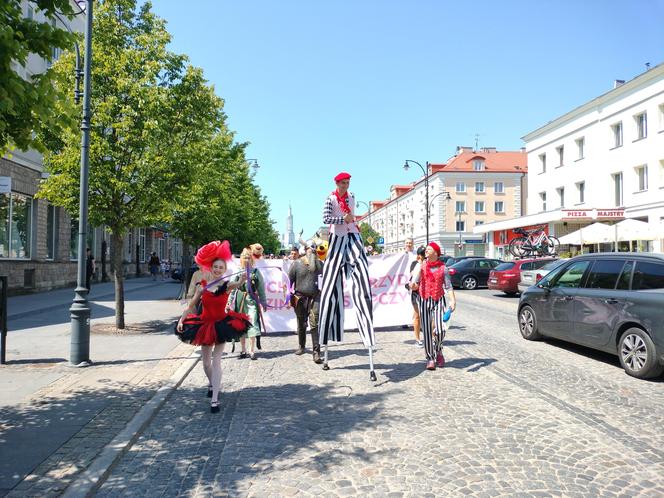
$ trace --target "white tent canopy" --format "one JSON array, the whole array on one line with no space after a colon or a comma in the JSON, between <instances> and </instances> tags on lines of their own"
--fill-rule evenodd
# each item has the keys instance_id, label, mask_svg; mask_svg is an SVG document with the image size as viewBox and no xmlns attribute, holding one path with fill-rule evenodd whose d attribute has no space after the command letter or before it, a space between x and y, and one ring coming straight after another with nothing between
<instances>
[{"instance_id":1,"label":"white tent canopy","mask_svg":"<svg viewBox=\"0 0 664 498\"><path fill-rule=\"evenodd\" d=\"M597 222L588 226L559 238L560 243L563 244L579 245L605 243L614 241L614 230L611 226Z\"/></svg>"},{"instance_id":2,"label":"white tent canopy","mask_svg":"<svg viewBox=\"0 0 664 498\"><path fill-rule=\"evenodd\" d=\"M613 226L614 232L614 238L615 242L623 241L644 240L654 240L658 238L656 227L645 222L633 219L626 219Z\"/></svg>"}]
</instances>

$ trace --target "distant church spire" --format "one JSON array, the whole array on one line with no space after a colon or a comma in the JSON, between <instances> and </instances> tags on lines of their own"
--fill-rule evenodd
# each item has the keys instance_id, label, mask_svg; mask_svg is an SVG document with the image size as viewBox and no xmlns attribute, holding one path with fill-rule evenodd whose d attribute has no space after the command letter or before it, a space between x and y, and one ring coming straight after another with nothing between
<instances>
[{"instance_id":1,"label":"distant church spire","mask_svg":"<svg viewBox=\"0 0 664 498\"><path fill-rule=\"evenodd\" d=\"M286 245L291 248L295 243L295 235L293 229L293 217L292 210L290 202L289 204L288 215L286 225Z\"/></svg>"}]
</instances>

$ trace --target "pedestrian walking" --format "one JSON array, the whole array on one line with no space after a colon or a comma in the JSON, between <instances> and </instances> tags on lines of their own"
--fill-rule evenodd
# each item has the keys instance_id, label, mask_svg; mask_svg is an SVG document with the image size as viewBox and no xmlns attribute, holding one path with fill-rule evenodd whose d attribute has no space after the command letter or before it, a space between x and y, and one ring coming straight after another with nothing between
<instances>
[{"instance_id":1,"label":"pedestrian walking","mask_svg":"<svg viewBox=\"0 0 664 498\"><path fill-rule=\"evenodd\" d=\"M250 282L244 281L234 292L231 299L231 304L233 311L248 315L252 324L240 339L241 347L241 352L238 359L244 359L248 357L252 360L257 359L255 350L257 343L260 339L262 326L261 321L261 313L267 311L263 305L266 301L264 280L259 270L255 266L256 260L252 254L251 248L247 247L242 252L240 256L240 266L245 276L248 268L250 276ZM250 351L247 355L246 339L249 338L250 344ZM260 342L258 342L258 349L260 349ZM235 279L239 279L238 275Z\"/></svg>"},{"instance_id":2,"label":"pedestrian walking","mask_svg":"<svg viewBox=\"0 0 664 498\"><path fill-rule=\"evenodd\" d=\"M410 292L413 309L413 327L416 345L419 347L423 347L423 343L421 339L420 330L420 302L419 285L421 274L422 263L425 258L425 247L422 246L417 249L417 258L410 264L410 279L407 287Z\"/></svg>"},{"instance_id":3,"label":"pedestrian walking","mask_svg":"<svg viewBox=\"0 0 664 498\"><path fill-rule=\"evenodd\" d=\"M318 325L320 302L320 292L318 288L318 277L322 274L323 264L315 252L313 247L309 244L304 255L294 261L288 272L289 279L294 290L291 301L297 318L298 348L294 354L301 355L305 352L307 329L309 325L312 345L313 361L317 364L321 363Z\"/></svg>"},{"instance_id":4,"label":"pedestrian walking","mask_svg":"<svg viewBox=\"0 0 664 498\"><path fill-rule=\"evenodd\" d=\"M91 288L91 282L93 277L96 270L95 258L92 254L91 249L88 247L86 250L86 287L90 292Z\"/></svg>"},{"instance_id":5,"label":"pedestrian walking","mask_svg":"<svg viewBox=\"0 0 664 498\"><path fill-rule=\"evenodd\" d=\"M157 252L152 252L150 258L148 262L148 266L151 276L152 274L153 281L156 280L160 267L160 261L156 253Z\"/></svg>"},{"instance_id":6,"label":"pedestrian walking","mask_svg":"<svg viewBox=\"0 0 664 498\"><path fill-rule=\"evenodd\" d=\"M420 324L424 341L424 349L427 361L426 370L434 370L438 367L442 368L445 364L445 358L443 354L443 340L445 336L446 326L443 316L447 309L453 311L456 307L456 299L450 278L444 264L440 259L440 247L434 242L429 242L425 252L425 259L422 264L419 287L420 299Z\"/></svg>"},{"instance_id":7,"label":"pedestrian walking","mask_svg":"<svg viewBox=\"0 0 664 498\"><path fill-rule=\"evenodd\" d=\"M328 340L342 342L344 330L344 310L343 279L352 280L353 286L352 296L355 308L359 333L364 345L369 350L370 380L377 380L373 367L373 348L375 344L375 336L373 326L373 309L371 289L369 280L368 261L354 214L355 200L354 195L348 191L351 175L343 171L334 178L337 188L327 197L324 207L323 222L330 225L329 249L323 268L319 325L319 340L325 347L325 355L324 370L330 369L327 362L328 354Z\"/></svg>"},{"instance_id":8,"label":"pedestrian walking","mask_svg":"<svg viewBox=\"0 0 664 498\"><path fill-rule=\"evenodd\" d=\"M207 396L211 398L211 413L220 412L218 398L221 387L221 358L226 342L238 339L252 326L248 316L227 310L228 299L231 291L244 283L244 274L239 275L236 281L230 283L223 278L227 268L227 263L232 257L228 241L214 241L200 248L195 258L198 265L210 273L211 282L202 279L197 286L193 297L177 323L176 333L183 342L201 346L203 367L208 380ZM202 312L197 313L199 301L202 305Z\"/></svg>"}]
</instances>

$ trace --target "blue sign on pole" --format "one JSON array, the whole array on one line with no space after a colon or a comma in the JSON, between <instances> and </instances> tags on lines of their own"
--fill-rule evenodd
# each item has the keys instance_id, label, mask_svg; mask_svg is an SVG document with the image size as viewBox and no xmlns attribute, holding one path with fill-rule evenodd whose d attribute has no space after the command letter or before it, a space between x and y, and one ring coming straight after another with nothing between
<instances>
[{"instance_id":1,"label":"blue sign on pole","mask_svg":"<svg viewBox=\"0 0 664 498\"><path fill-rule=\"evenodd\" d=\"M378 240L378 244L380 245L384 245L384 237L379 237Z\"/></svg>"}]
</instances>

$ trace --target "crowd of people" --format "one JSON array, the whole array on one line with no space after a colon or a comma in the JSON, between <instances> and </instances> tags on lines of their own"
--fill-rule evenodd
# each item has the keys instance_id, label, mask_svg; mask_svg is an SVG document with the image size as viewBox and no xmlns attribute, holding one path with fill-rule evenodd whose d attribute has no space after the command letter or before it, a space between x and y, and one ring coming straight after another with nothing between
<instances>
[{"instance_id":1,"label":"crowd of people","mask_svg":"<svg viewBox=\"0 0 664 498\"><path fill-rule=\"evenodd\" d=\"M295 313L297 324L297 345L295 355L304 355L309 335L313 361L328 370L328 341L342 342L344 329L344 306L343 279L353 282L352 298L361 339L368 352L371 381L377 379L372 364L376 344L373 323L373 307L367 256L354 215L354 196L348 191L350 180L349 173L341 173L335 177L336 189L326 198L323 220L330 228L329 248L325 245L326 254L321 254L321 241L301 241L300 247L293 247L281 266L288 277L290 298L285 305ZM203 368L208 380L207 395L211 400L211 413L219 412L219 392L221 388L221 357L227 342L240 343L241 349L238 358L256 360L265 326L263 316L269 309L266 298L265 279L260 267L269 267L264 260L275 259L275 255L264 255L263 247L258 243L245 247L240 254L240 270L228 275L228 264L232 257L229 241L213 241L198 249L195 259L199 269L193 276L187 295L189 302L176 327L176 333L182 341L201 346ZM408 288L412 305L412 322L416 345L424 349L426 371L444 367L443 343L450 314L456 308L456 300L447 270L440 258L442 249L433 241L415 251L413 240L408 238L405 249L410 260ZM161 263L151 258L149 265L152 273Z\"/></svg>"}]
</instances>

